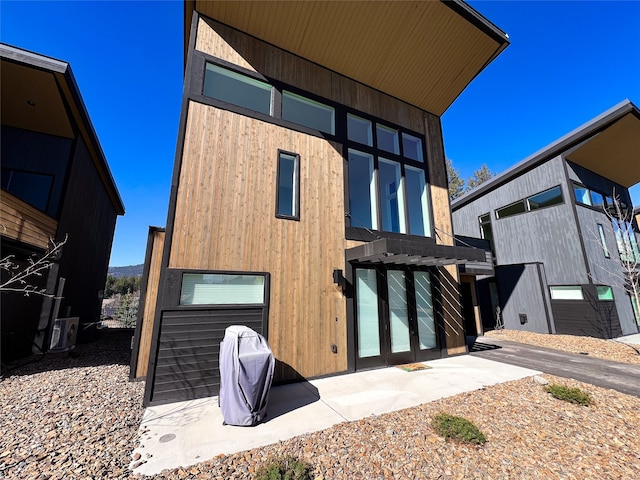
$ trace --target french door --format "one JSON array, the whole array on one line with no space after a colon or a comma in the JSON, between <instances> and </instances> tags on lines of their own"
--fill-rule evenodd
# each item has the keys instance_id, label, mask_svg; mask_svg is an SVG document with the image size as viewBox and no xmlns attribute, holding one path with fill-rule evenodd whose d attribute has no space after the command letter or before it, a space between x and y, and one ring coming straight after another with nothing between
<instances>
[{"instance_id":1,"label":"french door","mask_svg":"<svg viewBox=\"0 0 640 480\"><path fill-rule=\"evenodd\" d=\"M426 360L440 357L436 333L430 272L429 271L387 268L355 268L354 273L355 292L356 348L356 369L387 365L394 365Z\"/></svg>"}]
</instances>

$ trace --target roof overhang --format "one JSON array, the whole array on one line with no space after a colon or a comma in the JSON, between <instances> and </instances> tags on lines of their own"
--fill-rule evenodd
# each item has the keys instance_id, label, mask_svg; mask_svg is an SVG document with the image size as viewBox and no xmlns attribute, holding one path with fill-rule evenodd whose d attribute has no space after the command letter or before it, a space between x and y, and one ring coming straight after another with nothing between
<instances>
[{"instance_id":1,"label":"roof overhang","mask_svg":"<svg viewBox=\"0 0 640 480\"><path fill-rule=\"evenodd\" d=\"M373 88L437 115L442 115L473 79L509 45L508 36L462 1L317 1L219 1L185 0L185 46L188 45L193 10Z\"/></svg>"},{"instance_id":2,"label":"roof overhang","mask_svg":"<svg viewBox=\"0 0 640 480\"><path fill-rule=\"evenodd\" d=\"M441 245L428 238L418 240L393 238L381 238L346 250L346 261L367 264L380 264L414 266L439 266L470 263L471 262L486 262L485 251L477 248Z\"/></svg>"},{"instance_id":3,"label":"roof overhang","mask_svg":"<svg viewBox=\"0 0 640 480\"><path fill-rule=\"evenodd\" d=\"M627 99L530 156L509 169L453 201L451 205L453 211L469 203L527 171L559 155L563 155L566 160L583 167L626 188L640 183L640 162L637 157L640 150L640 109Z\"/></svg>"},{"instance_id":4,"label":"roof overhang","mask_svg":"<svg viewBox=\"0 0 640 480\"><path fill-rule=\"evenodd\" d=\"M124 215L124 206L76 83L69 64L65 62L0 43L0 84L2 89L1 102L1 123L8 126L41 133L73 139L79 134L83 137L117 214Z\"/></svg>"}]
</instances>

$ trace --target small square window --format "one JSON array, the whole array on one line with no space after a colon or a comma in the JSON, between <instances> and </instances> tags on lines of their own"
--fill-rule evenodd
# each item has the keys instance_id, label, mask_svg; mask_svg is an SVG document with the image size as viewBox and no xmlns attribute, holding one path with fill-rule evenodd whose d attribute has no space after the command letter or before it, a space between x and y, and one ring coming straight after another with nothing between
<instances>
[{"instance_id":1,"label":"small square window","mask_svg":"<svg viewBox=\"0 0 640 480\"><path fill-rule=\"evenodd\" d=\"M382 125L376 124L377 142L377 147L382 150L396 154L399 154L399 144L398 131L394 129Z\"/></svg>"},{"instance_id":2,"label":"small square window","mask_svg":"<svg viewBox=\"0 0 640 480\"><path fill-rule=\"evenodd\" d=\"M603 209L605 205L604 200L604 196L601 194L597 192L593 191L591 191L591 205L595 207L597 207Z\"/></svg>"},{"instance_id":3,"label":"small square window","mask_svg":"<svg viewBox=\"0 0 640 480\"><path fill-rule=\"evenodd\" d=\"M347 118L347 123L348 139L369 146L373 146L372 126L372 122L357 116L348 113Z\"/></svg>"},{"instance_id":4,"label":"small square window","mask_svg":"<svg viewBox=\"0 0 640 480\"><path fill-rule=\"evenodd\" d=\"M425 161L424 160L423 155L422 140L421 139L406 133L402 133L403 151L403 157L421 162Z\"/></svg>"},{"instance_id":5,"label":"small square window","mask_svg":"<svg viewBox=\"0 0 640 480\"><path fill-rule=\"evenodd\" d=\"M597 286L597 290L598 300L603 301L612 301L614 300L612 288L609 286Z\"/></svg>"},{"instance_id":6,"label":"small square window","mask_svg":"<svg viewBox=\"0 0 640 480\"><path fill-rule=\"evenodd\" d=\"M586 205L591 205L591 199L589 194L589 190L585 187L578 185L574 184L573 186L576 202Z\"/></svg>"}]
</instances>

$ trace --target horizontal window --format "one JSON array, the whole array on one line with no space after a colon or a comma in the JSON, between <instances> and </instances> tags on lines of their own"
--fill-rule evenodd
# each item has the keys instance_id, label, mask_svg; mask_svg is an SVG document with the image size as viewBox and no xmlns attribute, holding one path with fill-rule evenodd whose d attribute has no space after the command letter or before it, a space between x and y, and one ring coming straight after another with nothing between
<instances>
[{"instance_id":1,"label":"horizontal window","mask_svg":"<svg viewBox=\"0 0 640 480\"><path fill-rule=\"evenodd\" d=\"M563 202L562 190L560 186L558 186L553 188L537 194L527 198L527 203L530 210L534 210L543 208L559 204Z\"/></svg>"},{"instance_id":2,"label":"horizontal window","mask_svg":"<svg viewBox=\"0 0 640 480\"><path fill-rule=\"evenodd\" d=\"M183 273L180 303L182 305L194 305L209 304L213 305L224 304L264 304L265 298L265 277L261 275L227 274L199 274Z\"/></svg>"},{"instance_id":3,"label":"horizontal window","mask_svg":"<svg viewBox=\"0 0 640 480\"><path fill-rule=\"evenodd\" d=\"M271 109L272 87L268 84L264 82L221 67L213 64L208 63L206 67L203 92L203 95L265 114L270 115Z\"/></svg>"},{"instance_id":4,"label":"horizontal window","mask_svg":"<svg viewBox=\"0 0 640 480\"><path fill-rule=\"evenodd\" d=\"M283 91L282 106L282 118L289 121L323 132L333 135L335 135L335 109L327 105L287 91Z\"/></svg>"},{"instance_id":5,"label":"horizontal window","mask_svg":"<svg viewBox=\"0 0 640 480\"><path fill-rule=\"evenodd\" d=\"M496 218L503 218L525 212L525 204L523 200L522 200L496 210Z\"/></svg>"},{"instance_id":6,"label":"horizontal window","mask_svg":"<svg viewBox=\"0 0 640 480\"><path fill-rule=\"evenodd\" d=\"M584 298L582 288L579 286L552 286L550 288L551 298L555 300L583 300Z\"/></svg>"},{"instance_id":7,"label":"horizontal window","mask_svg":"<svg viewBox=\"0 0 640 480\"><path fill-rule=\"evenodd\" d=\"M612 288L609 286L597 286L597 290L598 300L605 301L614 301Z\"/></svg>"}]
</instances>

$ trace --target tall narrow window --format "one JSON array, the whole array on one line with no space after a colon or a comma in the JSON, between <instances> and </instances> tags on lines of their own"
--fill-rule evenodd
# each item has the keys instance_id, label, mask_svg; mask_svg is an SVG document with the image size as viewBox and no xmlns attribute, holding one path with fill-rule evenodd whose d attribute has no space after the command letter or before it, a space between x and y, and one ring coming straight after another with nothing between
<instances>
[{"instance_id":1,"label":"tall narrow window","mask_svg":"<svg viewBox=\"0 0 640 480\"><path fill-rule=\"evenodd\" d=\"M332 107L285 90L282 97L282 119L290 121L323 132L335 135L335 109Z\"/></svg>"},{"instance_id":2,"label":"tall narrow window","mask_svg":"<svg viewBox=\"0 0 640 480\"><path fill-rule=\"evenodd\" d=\"M276 216L278 217L299 220L299 185L300 181L299 166L300 159L299 155L285 152L279 150L278 155L277 188L276 205Z\"/></svg>"},{"instance_id":3,"label":"tall narrow window","mask_svg":"<svg viewBox=\"0 0 640 480\"><path fill-rule=\"evenodd\" d=\"M208 63L206 67L203 94L210 97L232 104L262 113L267 115L271 114L271 107L272 87L268 84L259 80L237 73L213 64Z\"/></svg>"},{"instance_id":4,"label":"tall narrow window","mask_svg":"<svg viewBox=\"0 0 640 480\"><path fill-rule=\"evenodd\" d=\"M382 223L382 229L386 231L401 233L406 233L404 199L401 171L399 163L380 158L379 163L380 203Z\"/></svg>"},{"instance_id":5,"label":"tall narrow window","mask_svg":"<svg viewBox=\"0 0 640 480\"><path fill-rule=\"evenodd\" d=\"M495 254L493 239L491 220L491 215L488 213L485 214L478 217L480 226L480 235L482 239L488 240L491 251Z\"/></svg>"},{"instance_id":6,"label":"tall narrow window","mask_svg":"<svg viewBox=\"0 0 640 480\"><path fill-rule=\"evenodd\" d=\"M604 229L602 224L597 224L599 235L601 247L602 247L604 255L606 258L610 258L610 254L606 243L606 239Z\"/></svg>"},{"instance_id":7,"label":"tall narrow window","mask_svg":"<svg viewBox=\"0 0 640 480\"><path fill-rule=\"evenodd\" d=\"M349 150L348 164L349 180L349 200L350 222L351 226L358 228L378 229L376 190L373 156L369 154L350 149Z\"/></svg>"},{"instance_id":8,"label":"tall narrow window","mask_svg":"<svg viewBox=\"0 0 640 480\"><path fill-rule=\"evenodd\" d=\"M424 171L410 166L405 166L405 172L408 212L409 214L409 233L412 235L431 236L431 232L426 185Z\"/></svg>"}]
</instances>

